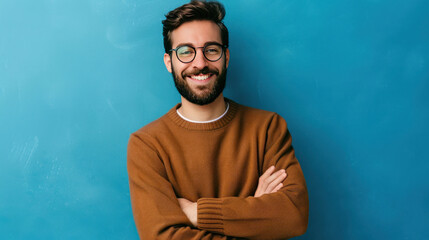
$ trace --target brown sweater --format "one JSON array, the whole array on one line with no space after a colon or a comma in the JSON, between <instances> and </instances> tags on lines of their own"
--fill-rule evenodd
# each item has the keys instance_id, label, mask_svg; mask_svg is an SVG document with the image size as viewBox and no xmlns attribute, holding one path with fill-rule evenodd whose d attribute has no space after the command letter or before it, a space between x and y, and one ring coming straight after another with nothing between
<instances>
[{"instance_id":1,"label":"brown sweater","mask_svg":"<svg viewBox=\"0 0 429 240\"><path fill-rule=\"evenodd\" d=\"M284 239L303 234L306 230L308 219L308 196L304 177L291 144L291 137L284 119L274 113L243 106L227 99L230 104L230 109L224 117L212 123L192 123L184 120L175 112L180 103L159 119L147 125L131 135L128 147L128 168L132 206L135 222L141 239L233 239L237 238L256 239ZM253 197L258 185L258 179L271 165L275 165L276 170L285 169L288 174L283 187L278 192L264 195L260 197ZM180 207L177 198L185 198L198 204L198 227L194 228Z\"/></svg>"}]
</instances>

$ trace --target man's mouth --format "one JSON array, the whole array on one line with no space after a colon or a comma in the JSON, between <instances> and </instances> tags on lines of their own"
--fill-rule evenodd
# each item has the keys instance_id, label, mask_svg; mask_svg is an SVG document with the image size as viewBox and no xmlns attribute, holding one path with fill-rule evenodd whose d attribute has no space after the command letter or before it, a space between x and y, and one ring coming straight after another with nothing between
<instances>
[{"instance_id":1,"label":"man's mouth","mask_svg":"<svg viewBox=\"0 0 429 240\"><path fill-rule=\"evenodd\" d=\"M207 80L209 78L214 74L208 73L210 74L205 74L193 75L189 75L189 76L192 80L201 81Z\"/></svg>"}]
</instances>

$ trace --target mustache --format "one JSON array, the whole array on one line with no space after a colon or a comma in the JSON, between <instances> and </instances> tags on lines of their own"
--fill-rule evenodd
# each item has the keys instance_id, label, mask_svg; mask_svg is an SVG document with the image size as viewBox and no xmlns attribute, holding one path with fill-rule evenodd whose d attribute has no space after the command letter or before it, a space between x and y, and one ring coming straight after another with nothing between
<instances>
[{"instance_id":1,"label":"mustache","mask_svg":"<svg viewBox=\"0 0 429 240\"><path fill-rule=\"evenodd\" d=\"M192 71L186 72L183 73L182 76L184 78L188 75L193 75L206 74L210 73L212 74L219 75L219 71L218 71L215 69L211 69L207 67L202 68L204 69L196 69Z\"/></svg>"}]
</instances>

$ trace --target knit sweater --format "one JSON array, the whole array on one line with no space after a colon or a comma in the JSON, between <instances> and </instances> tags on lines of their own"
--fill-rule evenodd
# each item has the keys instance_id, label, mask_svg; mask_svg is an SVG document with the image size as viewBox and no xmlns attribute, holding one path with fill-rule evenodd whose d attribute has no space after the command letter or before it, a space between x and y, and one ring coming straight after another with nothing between
<instances>
[{"instance_id":1,"label":"knit sweater","mask_svg":"<svg viewBox=\"0 0 429 240\"><path fill-rule=\"evenodd\" d=\"M181 118L177 113L178 104L162 117L140 129L131 135L128 146L128 168L132 209L140 239L286 239L305 233L308 221L308 196L303 174L291 144L291 137L284 119L277 114L240 105L226 98L231 107L226 115L217 121L208 123L192 123ZM285 169L288 175L279 191L257 197L253 197L257 188L259 177L273 164L277 170ZM197 227L193 227L191 223L180 207L177 198L184 198L197 203L197 212L198 220Z\"/></svg>"}]
</instances>

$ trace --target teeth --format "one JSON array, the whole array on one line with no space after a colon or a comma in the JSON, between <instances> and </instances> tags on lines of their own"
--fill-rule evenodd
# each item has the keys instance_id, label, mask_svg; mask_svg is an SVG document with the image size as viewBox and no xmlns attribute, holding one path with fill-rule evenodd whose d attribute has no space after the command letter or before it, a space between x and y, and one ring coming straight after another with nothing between
<instances>
[{"instance_id":1,"label":"teeth","mask_svg":"<svg viewBox=\"0 0 429 240\"><path fill-rule=\"evenodd\" d=\"M210 75L201 75L195 76L197 75L192 75L192 78L196 80L200 80L200 81L205 80L210 77L208 76Z\"/></svg>"}]
</instances>

